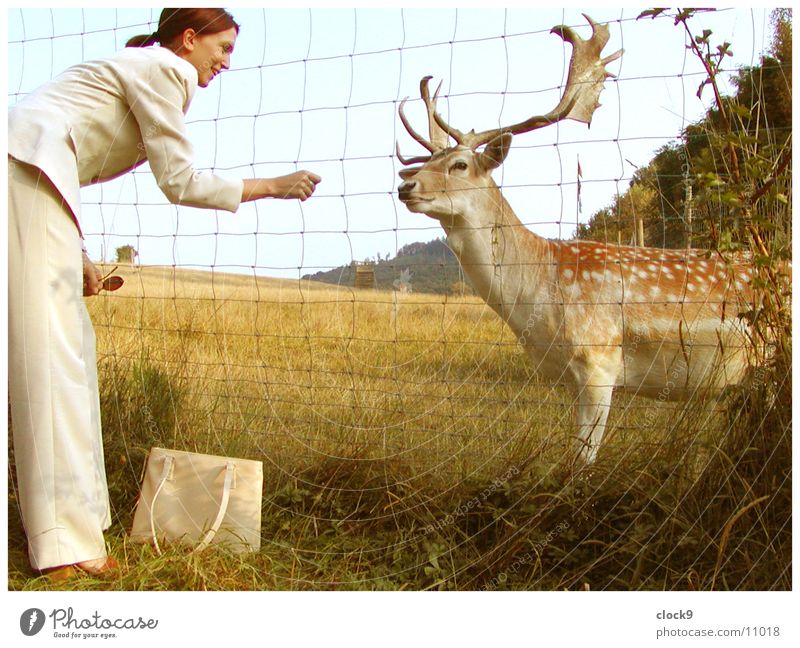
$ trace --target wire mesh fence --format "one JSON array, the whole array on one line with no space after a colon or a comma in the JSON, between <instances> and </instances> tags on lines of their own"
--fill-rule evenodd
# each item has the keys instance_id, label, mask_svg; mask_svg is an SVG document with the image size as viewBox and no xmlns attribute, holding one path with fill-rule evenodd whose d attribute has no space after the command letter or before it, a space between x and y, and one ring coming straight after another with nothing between
<instances>
[{"instance_id":1,"label":"wire mesh fence","mask_svg":"<svg viewBox=\"0 0 800 648\"><path fill-rule=\"evenodd\" d=\"M409 16L404 12L261 12L249 13L243 20L250 48L239 47L235 65L187 119L200 164L222 172L249 173L314 165L329 170L313 207L256 206L233 218L170 206L159 193L146 169L109 186L89 189L84 204L88 246L104 262L125 243L135 250L139 290L131 296L136 279L96 309L97 326L140 339L137 350L109 352L114 361L134 361L143 352L154 362L170 364L177 347L184 363L174 375L181 380L199 374L208 378L203 391L187 390L193 408L235 385L261 386L250 399L261 403L273 385L295 386L298 371L309 375L309 386L336 374L350 377L352 401L373 391L363 381L383 381L383 373L399 373L394 363L402 346L443 347L435 381L442 385L464 382L467 378L448 379L443 372L466 345L484 346L480 361L508 364L515 342L497 330L488 341L459 340L451 329L452 311L465 309L446 297L435 303L385 293L376 299L343 287L318 301L302 278L326 261L348 266L383 245L397 252L402 241L439 232L438 226L407 213L393 198L398 173L392 143L399 138L395 116L401 89L415 67L429 72L446 67L449 87L447 102L464 109L475 125L503 121L504 114L558 95L569 53L562 48L545 46L544 16L534 13L537 29L524 29L508 11L474 15L457 11ZM648 136L625 127L622 95L641 96L648 91L628 87L679 78L694 85L703 71L687 70L685 57L679 69L646 76L637 71L609 81L610 105L598 115L592 139L576 128L549 135L547 143L515 143L514 158L503 169L502 190L530 213L524 224L562 235L572 234L579 217L577 188L598 184L608 199L633 178L628 144L647 150L676 136L676 121L664 127L647 119ZM20 65L12 101L42 80L40 60L50 58L50 77L56 73L61 50L84 59L102 40L108 53L134 32L150 27L154 15L120 16L120 12L42 12L18 13L19 41L11 40L12 58ZM245 362L233 360L227 346L235 347L248 338L274 345L305 345L308 357L316 357L315 343L347 339L346 363L361 361L353 349L362 346L387 364L358 370L329 370L321 352L315 367L299 369L273 361ZM192 312L207 302L208 312L255 305L255 318L243 317L244 329L220 323L208 331L208 316L186 328L185 322L145 321L145 310L168 308L177 312L186 302ZM184 289L184 273L174 273L158 289L145 287L148 265L206 269L207 276L189 282L207 281L211 294L202 297ZM430 321L440 322L436 338L405 337L398 327L400 302L404 311L427 305ZM274 334L257 319L264 308L295 306L302 331ZM359 302L386 305L387 328L381 336L357 334ZM325 335L307 317L312 308L339 309L346 307L344 330ZM222 357L188 359L184 341L168 346L171 335L208 337ZM276 273L300 280L274 298L258 278ZM254 278L230 296L220 272L250 272ZM307 394L276 399L314 411L325 404ZM530 62L541 48L556 64L530 75ZM484 15L503 30L490 35L469 35ZM523 394L533 378L503 375L503 385ZM622 46L635 16L612 19ZM583 151L582 179L571 172L570 151ZM553 398L518 400L521 424L532 404L541 406ZM276 29L296 34L301 42L272 44ZM482 403L491 403L493 383L476 382ZM463 58L479 60L487 70L459 70ZM449 409L463 407L456 396L438 397ZM139 313L135 320L117 324L118 311ZM391 273L398 275L404 266L386 254ZM412 381L393 376L397 389L408 391ZM399 47L387 47L391 30L402 36ZM403 405L409 421L417 419L417 407ZM374 89L377 79L392 81L380 94ZM282 423L291 430L300 422L293 416ZM417 33L432 31L449 37L430 35L422 42ZM630 404L628 412L657 406ZM143 343L153 333L162 344ZM289 376L273 383L271 377L280 372ZM611 175L608 159L620 164ZM561 396L555 406L571 404ZM527 205L545 205L537 212Z\"/></svg>"},{"instance_id":2,"label":"wire mesh fence","mask_svg":"<svg viewBox=\"0 0 800 648\"><path fill-rule=\"evenodd\" d=\"M420 499L431 485L494 479L534 459L555 463L574 439L577 398L568 388L569 377L542 379L513 334L471 286L451 252L431 242L445 234L437 221L409 211L397 198L400 168L394 145L413 154L416 145L397 118L400 101L409 95L408 114L422 128L426 120L417 85L424 75L444 80L439 107L446 119L464 130L494 128L555 107L566 82L571 47L549 32L552 25L567 24L588 38L589 29L577 12L533 10L241 9L233 13L242 26L230 69L195 95L185 120L197 167L232 177L272 177L307 167L324 179L309 202L261 201L242 205L236 215L169 205L146 166L119 179L82 189L82 223L90 256L106 269L118 265L125 287L91 301L97 335L108 462L120 466L119 495L128 503L136 496L129 486L150 446L162 444L220 454L240 453L265 460L276 494L269 502L280 509L291 492L323 494L332 486L309 467L340 461L356 467L390 460L408 470L406 486ZM572 239L597 211L641 221L621 204L639 171L711 107L710 97L695 94L708 72L687 54L687 38L668 17L644 21L635 10L597 11L591 17L610 26L611 40L604 53L626 49L607 82L590 129L571 121L516 138L495 179L524 226L549 239ZM113 54L131 35L153 31L158 16L155 10L22 9L9 12L9 105L72 63ZM615 394L609 421L608 450L613 466L632 455L646 457L682 440L688 418L706 453L686 459L699 465L713 451L727 414L717 402L678 407L665 398ZM753 64L769 39L768 13L726 11L701 17L713 29L737 39L737 58L726 65ZM662 228L651 217L648 241L663 246L670 230L687 231L687 214L663 209ZM350 488L361 493L400 482L378 472ZM376 288L356 288L354 280L357 266L374 268ZM629 231L607 227L604 239L611 244L636 244ZM675 183L685 190L688 169Z\"/></svg>"}]
</instances>

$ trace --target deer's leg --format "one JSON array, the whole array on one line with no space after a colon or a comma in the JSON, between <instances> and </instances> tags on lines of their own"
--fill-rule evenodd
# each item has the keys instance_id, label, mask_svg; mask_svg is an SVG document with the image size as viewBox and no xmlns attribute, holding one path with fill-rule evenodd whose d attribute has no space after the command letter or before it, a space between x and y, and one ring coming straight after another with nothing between
<instances>
[{"instance_id":1,"label":"deer's leg","mask_svg":"<svg viewBox=\"0 0 800 648\"><path fill-rule=\"evenodd\" d=\"M613 391L613 381L588 383L579 389L577 412L578 433L577 438L577 456L578 460L588 464L595 460L605 429Z\"/></svg>"}]
</instances>

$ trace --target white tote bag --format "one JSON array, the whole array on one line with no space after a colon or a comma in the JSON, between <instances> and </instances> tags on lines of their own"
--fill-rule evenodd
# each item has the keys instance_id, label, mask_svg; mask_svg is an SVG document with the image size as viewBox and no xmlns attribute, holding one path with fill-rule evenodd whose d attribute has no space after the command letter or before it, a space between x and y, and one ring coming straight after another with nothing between
<instances>
[{"instance_id":1,"label":"white tote bag","mask_svg":"<svg viewBox=\"0 0 800 648\"><path fill-rule=\"evenodd\" d=\"M257 551L260 547L261 510L263 476L262 463L257 461L170 450L153 447L148 457L139 500L135 512L131 535L131 539L153 543L160 555L159 541L176 542L195 546L195 551L199 551L211 544L224 544L235 552Z\"/></svg>"}]
</instances>

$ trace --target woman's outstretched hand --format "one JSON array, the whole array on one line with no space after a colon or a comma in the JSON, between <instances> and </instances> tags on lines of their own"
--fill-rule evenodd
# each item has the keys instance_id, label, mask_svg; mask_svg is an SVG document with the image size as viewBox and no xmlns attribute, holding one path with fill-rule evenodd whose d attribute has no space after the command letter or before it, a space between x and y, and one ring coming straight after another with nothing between
<instances>
[{"instance_id":1,"label":"woman's outstretched hand","mask_svg":"<svg viewBox=\"0 0 800 648\"><path fill-rule=\"evenodd\" d=\"M297 199L303 201L307 199L313 194L317 184L321 181L321 177L309 171L301 170L288 175L274 178L245 179L242 197L243 202L264 198Z\"/></svg>"}]
</instances>

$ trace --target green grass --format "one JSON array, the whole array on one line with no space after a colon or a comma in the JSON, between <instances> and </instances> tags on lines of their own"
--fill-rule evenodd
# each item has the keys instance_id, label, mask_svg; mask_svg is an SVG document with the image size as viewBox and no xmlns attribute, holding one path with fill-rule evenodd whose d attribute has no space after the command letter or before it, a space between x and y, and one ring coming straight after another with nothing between
<instances>
[{"instance_id":1,"label":"green grass","mask_svg":"<svg viewBox=\"0 0 800 648\"><path fill-rule=\"evenodd\" d=\"M411 590L540 589L544 590L791 589L791 408L790 369L769 369L724 403L675 405L616 395L607 440L594 467L573 474L566 464L574 420L568 391L538 382L510 333L479 299L350 290L282 281L150 268L126 274L126 286L117 293L90 301L97 333L107 470L115 523L107 535L110 550L123 562L123 577L110 583L87 578L57 586L30 572L11 482L9 510L9 589L238 590ZM242 557L216 548L199 556L172 546L161 556L127 538L146 454L153 445L263 460L262 550Z\"/></svg>"}]
</instances>

